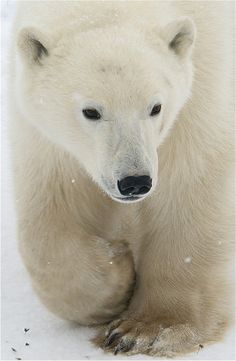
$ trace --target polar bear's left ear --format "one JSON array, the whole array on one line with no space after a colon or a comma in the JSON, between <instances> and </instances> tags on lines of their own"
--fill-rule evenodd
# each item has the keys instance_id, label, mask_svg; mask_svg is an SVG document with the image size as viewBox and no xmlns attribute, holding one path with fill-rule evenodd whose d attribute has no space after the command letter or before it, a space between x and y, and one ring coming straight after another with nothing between
<instances>
[{"instance_id":1,"label":"polar bear's left ear","mask_svg":"<svg viewBox=\"0 0 236 361\"><path fill-rule=\"evenodd\" d=\"M169 48L170 49L175 52L178 56L183 57L188 56L191 52L196 36L196 28L194 22L188 17L182 17L166 25L162 30L161 34L163 38L167 43Z\"/></svg>"},{"instance_id":2,"label":"polar bear's left ear","mask_svg":"<svg viewBox=\"0 0 236 361\"><path fill-rule=\"evenodd\" d=\"M31 64L35 64L42 65L45 59L45 58L49 56L49 52L50 42L46 35L42 34L39 30L32 27L28 28L25 28L21 30L18 36L18 40L17 44L19 48L21 54L26 61Z\"/></svg>"}]
</instances>

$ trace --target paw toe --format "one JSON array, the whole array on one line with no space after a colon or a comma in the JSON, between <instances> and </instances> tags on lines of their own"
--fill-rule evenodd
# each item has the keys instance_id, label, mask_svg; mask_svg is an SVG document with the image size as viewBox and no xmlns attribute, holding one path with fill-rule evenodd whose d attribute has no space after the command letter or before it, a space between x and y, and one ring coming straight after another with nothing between
<instances>
[{"instance_id":1,"label":"paw toe","mask_svg":"<svg viewBox=\"0 0 236 361\"><path fill-rule=\"evenodd\" d=\"M118 342L118 339L123 335L119 332L113 332L105 339L103 348L108 348L112 346L117 340Z\"/></svg>"}]
</instances>

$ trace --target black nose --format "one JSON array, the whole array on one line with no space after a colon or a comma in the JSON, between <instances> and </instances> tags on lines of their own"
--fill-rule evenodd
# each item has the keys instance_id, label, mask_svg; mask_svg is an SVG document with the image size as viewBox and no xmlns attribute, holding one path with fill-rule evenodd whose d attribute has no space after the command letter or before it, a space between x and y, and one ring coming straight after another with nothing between
<instances>
[{"instance_id":1,"label":"black nose","mask_svg":"<svg viewBox=\"0 0 236 361\"><path fill-rule=\"evenodd\" d=\"M118 182L118 188L121 194L125 196L128 196L139 195L147 193L151 189L152 185L152 180L149 176L145 175L141 176L130 176L126 177L119 181Z\"/></svg>"}]
</instances>

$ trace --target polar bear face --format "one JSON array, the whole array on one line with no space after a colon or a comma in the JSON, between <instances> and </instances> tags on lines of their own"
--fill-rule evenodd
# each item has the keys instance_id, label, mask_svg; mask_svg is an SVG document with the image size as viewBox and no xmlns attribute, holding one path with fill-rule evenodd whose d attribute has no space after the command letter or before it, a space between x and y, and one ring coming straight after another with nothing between
<instances>
[{"instance_id":1,"label":"polar bear face","mask_svg":"<svg viewBox=\"0 0 236 361\"><path fill-rule=\"evenodd\" d=\"M187 18L182 18L161 29L154 29L145 34L129 27L121 28L107 28L91 30L82 33L70 32L55 37L43 34L39 30L31 28L23 29L19 35L18 46L20 50L19 65L21 69L17 78L18 96L20 108L24 115L43 135L73 154L91 177L110 197L121 202L133 202L142 200L156 188L158 177L158 147L163 142L174 123L178 113L185 103L190 94L192 78L191 51L195 36L195 30L192 21Z\"/></svg>"}]
</instances>

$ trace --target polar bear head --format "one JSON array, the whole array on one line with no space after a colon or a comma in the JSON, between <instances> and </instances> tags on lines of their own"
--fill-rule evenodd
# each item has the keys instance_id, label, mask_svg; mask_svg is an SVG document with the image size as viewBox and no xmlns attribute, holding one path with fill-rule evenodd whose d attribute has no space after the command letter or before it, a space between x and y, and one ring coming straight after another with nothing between
<instances>
[{"instance_id":1,"label":"polar bear head","mask_svg":"<svg viewBox=\"0 0 236 361\"><path fill-rule=\"evenodd\" d=\"M156 188L158 177L158 147L165 139L191 92L192 74L191 54L195 37L195 26L189 18L181 18L161 28L152 29L146 33L128 26L124 27L107 27L87 30L83 32L69 31L58 34L44 34L40 29L26 28L21 30L18 39L19 59L18 63L21 69L16 78L19 104L24 116L51 141L58 144L76 157L80 164L100 187L115 200L122 202L132 202L144 199Z\"/></svg>"}]
</instances>

